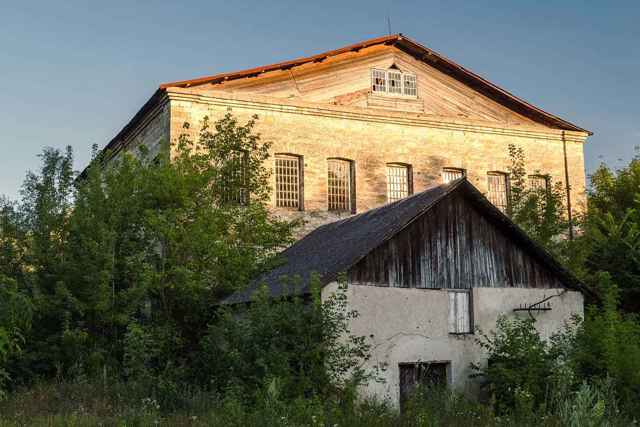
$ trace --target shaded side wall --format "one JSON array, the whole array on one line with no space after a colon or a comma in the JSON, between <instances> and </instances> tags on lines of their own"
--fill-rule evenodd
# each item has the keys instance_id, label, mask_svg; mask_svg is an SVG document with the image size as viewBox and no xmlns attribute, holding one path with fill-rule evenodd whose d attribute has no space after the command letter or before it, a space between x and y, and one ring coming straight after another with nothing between
<instances>
[{"instance_id":1,"label":"shaded side wall","mask_svg":"<svg viewBox=\"0 0 640 427\"><path fill-rule=\"evenodd\" d=\"M351 322L351 333L357 336L371 337L372 357L364 366L372 370L377 364L386 364L386 371L382 372L385 383L371 383L361 390L361 395L387 399L397 405L399 401L399 364L435 361L449 363L448 383L458 390L470 393L477 392L478 380L468 378L473 372L470 367L471 363L486 365L486 353L476 344L476 334L454 335L448 333L448 298L446 290L393 288L356 285L350 284L348 290L349 309L358 310L359 316ZM474 288L472 292L473 310L473 321L476 327L487 333L494 329L498 316L504 315L509 318L527 316L526 312L517 314L512 310L522 304L530 305L550 295L561 295L550 300L552 310L536 313L536 327L544 338L548 338L562 327L574 314L583 316L583 297L579 292L569 291L563 293L563 289L485 288ZM323 288L322 296L325 300L338 287L335 282Z\"/></svg>"}]
</instances>

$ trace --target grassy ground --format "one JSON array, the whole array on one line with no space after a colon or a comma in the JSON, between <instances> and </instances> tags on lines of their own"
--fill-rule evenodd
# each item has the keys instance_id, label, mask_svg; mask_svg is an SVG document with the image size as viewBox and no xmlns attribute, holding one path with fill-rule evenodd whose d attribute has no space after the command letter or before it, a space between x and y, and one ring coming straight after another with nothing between
<instances>
[{"instance_id":1,"label":"grassy ground","mask_svg":"<svg viewBox=\"0 0 640 427\"><path fill-rule=\"evenodd\" d=\"M570 426L574 427L619 426L635 425L634 421L608 416L594 411L589 403L582 409L574 406L565 414L541 414L530 412L498 417L489 407L449 392L431 393L428 397L415 399L402 414L384 402L365 402L358 404L335 404L326 399L303 399L285 403L274 396L264 396L250 406L244 405L239 399L180 389L180 396L172 409L154 398L146 397L143 389L123 384L105 386L89 383L52 383L39 385L12 394L8 399L0 403L0 427L27 426L223 426L236 427L269 426L392 427L435 426L494 427L512 426L551 427Z\"/></svg>"}]
</instances>

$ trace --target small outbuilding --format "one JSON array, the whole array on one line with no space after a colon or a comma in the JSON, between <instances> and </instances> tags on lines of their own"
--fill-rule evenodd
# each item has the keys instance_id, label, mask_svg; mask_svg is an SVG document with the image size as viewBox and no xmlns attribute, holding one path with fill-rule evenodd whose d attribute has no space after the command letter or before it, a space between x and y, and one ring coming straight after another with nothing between
<instances>
[{"instance_id":1,"label":"small outbuilding","mask_svg":"<svg viewBox=\"0 0 640 427\"><path fill-rule=\"evenodd\" d=\"M583 286L547 252L532 240L464 178L437 186L401 200L318 228L283 252L284 263L256 281L248 288L229 297L225 303L247 303L259 285L265 284L274 298L292 292L308 294L311 273L318 273L323 289L323 299L335 291L339 274L347 273L349 308L357 310L360 315L350 324L353 335L373 337L372 358L367 362L372 366L384 364L387 368L383 375L385 383L370 383L361 393L400 402L420 381L441 382L461 390L474 390L470 364L486 362L486 356L476 341L477 329L487 332L493 329L499 316L533 316L541 336L548 337L558 330L574 315L583 315ZM283 284L283 276L301 278L301 286L292 288Z\"/></svg>"}]
</instances>

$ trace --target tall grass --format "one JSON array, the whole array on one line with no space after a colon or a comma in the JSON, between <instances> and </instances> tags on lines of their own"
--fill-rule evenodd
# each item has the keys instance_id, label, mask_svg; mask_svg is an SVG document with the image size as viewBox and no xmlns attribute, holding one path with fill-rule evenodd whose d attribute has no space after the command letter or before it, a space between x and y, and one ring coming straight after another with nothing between
<instances>
[{"instance_id":1,"label":"tall grass","mask_svg":"<svg viewBox=\"0 0 640 427\"><path fill-rule=\"evenodd\" d=\"M134 385L121 383L105 385L92 382L40 384L29 389L19 391L0 404L0 426L152 426L156 425L175 426L219 426L240 427L285 426L422 427L471 426L487 427L526 426L537 427L613 427L635 425L636 421L622 417L618 411L607 384L583 384L577 392L568 394L545 406L554 410L542 411L528 410L526 404L511 412L497 417L490 405L481 403L449 390L419 390L403 409L402 413L388 402L372 400L358 401L348 398L338 399L320 396L290 400L281 399L279 391L269 386L258 392L257 397L248 403L231 390L223 395L195 390L183 389L183 398L171 408L163 408L156 399L145 395L145 390Z\"/></svg>"}]
</instances>

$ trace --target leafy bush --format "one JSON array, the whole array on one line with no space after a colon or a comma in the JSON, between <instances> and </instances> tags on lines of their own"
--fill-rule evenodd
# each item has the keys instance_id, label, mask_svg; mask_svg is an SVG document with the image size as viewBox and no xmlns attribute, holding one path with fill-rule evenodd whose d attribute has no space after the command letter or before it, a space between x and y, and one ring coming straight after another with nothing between
<instances>
[{"instance_id":1,"label":"leafy bush","mask_svg":"<svg viewBox=\"0 0 640 427\"><path fill-rule=\"evenodd\" d=\"M559 384L558 380L566 381L557 377L560 372L560 366L556 351L551 348L550 344L541 338L535 327L535 322L532 318L518 319L509 319L503 316L497 320L496 331L490 334L481 334L478 343L488 354L487 366L474 365L477 375L482 377L486 382L486 386L496 406L497 412L505 413L515 409L520 411L531 412L538 409L548 401L550 391Z\"/></svg>"},{"instance_id":2,"label":"leafy bush","mask_svg":"<svg viewBox=\"0 0 640 427\"><path fill-rule=\"evenodd\" d=\"M337 291L325 300L321 301L320 288L317 278L311 281L312 295L307 299L301 296L271 299L265 288L258 292L249 306L238 310L228 309L220 312L203 339L200 366L201 379L207 378L220 392L238 386L243 396L255 397L255 390L277 390L279 396L290 399L320 395L325 397L344 398L347 391L367 381L376 379L376 372L367 372L360 368L362 362L368 359L370 346L364 337L351 336L348 322L359 314L354 311L349 311L347 305L346 284L343 279Z\"/></svg>"}]
</instances>

